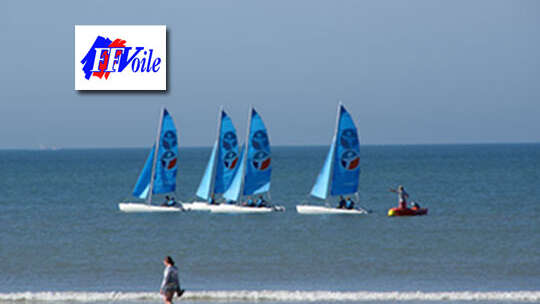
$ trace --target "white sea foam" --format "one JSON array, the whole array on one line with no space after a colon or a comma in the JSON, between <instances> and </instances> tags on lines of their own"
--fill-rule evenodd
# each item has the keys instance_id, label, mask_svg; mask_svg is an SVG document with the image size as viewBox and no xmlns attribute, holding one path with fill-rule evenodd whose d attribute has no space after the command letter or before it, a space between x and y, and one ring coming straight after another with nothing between
<instances>
[{"instance_id":1,"label":"white sea foam","mask_svg":"<svg viewBox=\"0 0 540 304\"><path fill-rule=\"evenodd\" d=\"M502 291L490 292L474 292L470 291L454 292L381 292L360 291L352 292L318 291L290 291L264 290L256 291L241 290L237 291L188 291L184 294L183 299L193 301L218 301L222 302L233 301L244 301L248 302L259 301L290 302L327 302L331 301L342 302L353 301L357 302L364 301L497 301L520 302L540 302L540 291L516 291L506 292ZM112 301L117 302L130 301L157 301L161 298L158 293L140 292L21 292L19 293L0 293L0 303L25 301L30 302L107 302Z\"/></svg>"}]
</instances>

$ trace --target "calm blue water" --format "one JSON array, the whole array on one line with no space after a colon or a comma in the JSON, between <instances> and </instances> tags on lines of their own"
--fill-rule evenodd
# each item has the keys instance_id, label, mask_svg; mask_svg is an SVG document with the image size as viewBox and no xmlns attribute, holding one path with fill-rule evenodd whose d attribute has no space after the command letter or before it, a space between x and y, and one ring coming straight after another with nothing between
<instances>
[{"instance_id":1,"label":"calm blue water","mask_svg":"<svg viewBox=\"0 0 540 304\"><path fill-rule=\"evenodd\" d=\"M336 291L339 299L349 294L356 301L392 301L420 290L422 295L408 300L419 303L445 292L476 292L481 296L496 292L534 291L532 301L540 298L540 144L514 145L450 145L362 146L361 204L375 212L365 216L310 216L297 214L294 207L298 203L318 203L307 195L324 161L328 147L277 147L273 149L272 200L287 207L287 212L264 215L230 215L188 212L179 214L126 214L118 211L117 203L129 197L149 149L29 151L0 151L0 301L22 300L12 295L18 292L29 292L29 297L46 298L41 292L75 292L74 300L91 300L90 292L102 295L112 291L135 297L115 300L138 303L159 303L159 298L140 296L146 292L154 293L159 287L163 267L161 261L166 254L175 258L180 269L183 286L193 293L185 299L192 302L236 301L255 301L248 296L238 299L242 291L258 291L268 302L328 302L329 298L316 298L317 291ZM184 201L192 201L210 152L209 148L181 148L177 197ZM396 204L396 197L387 188L403 184L413 199L430 209L426 217L388 218L385 212ZM203 295L205 291L227 291L226 295ZM299 290L311 293L295 297L287 293ZM452 295L439 302L459 302ZM399 292L395 298L391 297L393 291ZM499 298L487 301L505 302ZM98 297L95 301L109 302Z\"/></svg>"}]
</instances>

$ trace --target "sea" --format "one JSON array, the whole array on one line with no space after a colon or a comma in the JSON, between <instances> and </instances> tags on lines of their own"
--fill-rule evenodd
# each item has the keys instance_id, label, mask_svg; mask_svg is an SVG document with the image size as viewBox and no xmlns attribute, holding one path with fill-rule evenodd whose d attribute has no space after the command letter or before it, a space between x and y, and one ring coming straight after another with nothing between
<instances>
[{"instance_id":1,"label":"sea","mask_svg":"<svg viewBox=\"0 0 540 304\"><path fill-rule=\"evenodd\" d=\"M373 212L366 215L301 215L294 210L297 204L326 204L308 195L328 152L328 147L273 147L271 201L286 207L286 211L267 214L213 214L205 212L159 213L121 213L118 208L119 201L134 201L131 192L150 149L61 149L54 151L0 150L0 303L162 303L158 292L163 273L162 259L169 254L177 263L182 285L187 291L179 301L187 303L395 303L503 303L540 302L540 144L457 144L451 145L363 145L361 149L361 172L358 204ZM210 154L210 148L180 148L176 198L185 202L192 202ZM397 205L397 196L388 190L402 184L412 199L430 210L428 215L415 217L387 217L387 210ZM156 194L154 202L161 203L164 196Z\"/></svg>"}]
</instances>

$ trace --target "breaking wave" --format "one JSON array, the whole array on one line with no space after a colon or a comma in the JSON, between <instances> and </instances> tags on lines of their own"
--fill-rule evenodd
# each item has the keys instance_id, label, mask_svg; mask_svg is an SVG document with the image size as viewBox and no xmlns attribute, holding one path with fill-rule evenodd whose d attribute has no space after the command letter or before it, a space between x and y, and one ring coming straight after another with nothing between
<instances>
[{"instance_id":1,"label":"breaking wave","mask_svg":"<svg viewBox=\"0 0 540 304\"><path fill-rule=\"evenodd\" d=\"M506 292L502 291L482 292L463 291L459 292L377 292L364 291L348 292L324 291L294 291L264 290L256 291L240 290L238 291L187 291L181 299L192 301L214 301L225 302L229 301L242 302L266 301L281 302L353 302L372 301L497 301L520 302L540 302L540 291L518 291ZM20 292L16 293L0 293L0 303L13 302L107 302L111 301L118 302L127 301L131 302L160 300L159 293L141 292Z\"/></svg>"}]
</instances>

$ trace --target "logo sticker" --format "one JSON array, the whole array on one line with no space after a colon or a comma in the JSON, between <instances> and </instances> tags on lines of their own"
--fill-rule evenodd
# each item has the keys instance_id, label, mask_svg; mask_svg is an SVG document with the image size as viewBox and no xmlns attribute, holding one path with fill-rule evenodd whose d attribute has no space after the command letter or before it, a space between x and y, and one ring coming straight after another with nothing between
<instances>
[{"instance_id":1,"label":"logo sticker","mask_svg":"<svg viewBox=\"0 0 540 304\"><path fill-rule=\"evenodd\" d=\"M235 133L229 131L224 134L222 140L222 147L223 147L225 151L224 152L223 163L226 169L233 170L236 166L238 159L237 152L233 151L237 146L237 138Z\"/></svg>"},{"instance_id":2,"label":"logo sticker","mask_svg":"<svg viewBox=\"0 0 540 304\"><path fill-rule=\"evenodd\" d=\"M360 158L358 154L355 150L359 145L357 133L354 129L346 129L342 131L340 138L340 145L344 150L340 157L340 161L343 168L347 170L354 170L358 168L359 164Z\"/></svg>"},{"instance_id":3,"label":"logo sticker","mask_svg":"<svg viewBox=\"0 0 540 304\"><path fill-rule=\"evenodd\" d=\"M166 26L75 26L75 90L166 90Z\"/></svg>"},{"instance_id":4,"label":"logo sticker","mask_svg":"<svg viewBox=\"0 0 540 304\"><path fill-rule=\"evenodd\" d=\"M176 168L177 160L177 155L172 149L177 146L177 137L175 132L171 131L166 131L162 139L162 147L166 150L163 154L161 160L163 168L167 170L171 170Z\"/></svg>"},{"instance_id":5,"label":"logo sticker","mask_svg":"<svg viewBox=\"0 0 540 304\"><path fill-rule=\"evenodd\" d=\"M270 155L268 152L269 144L269 140L266 132L261 130L256 131L252 138L251 142L252 146L256 151L253 156L252 165L255 169L262 171L266 170L270 167L271 159Z\"/></svg>"}]
</instances>

